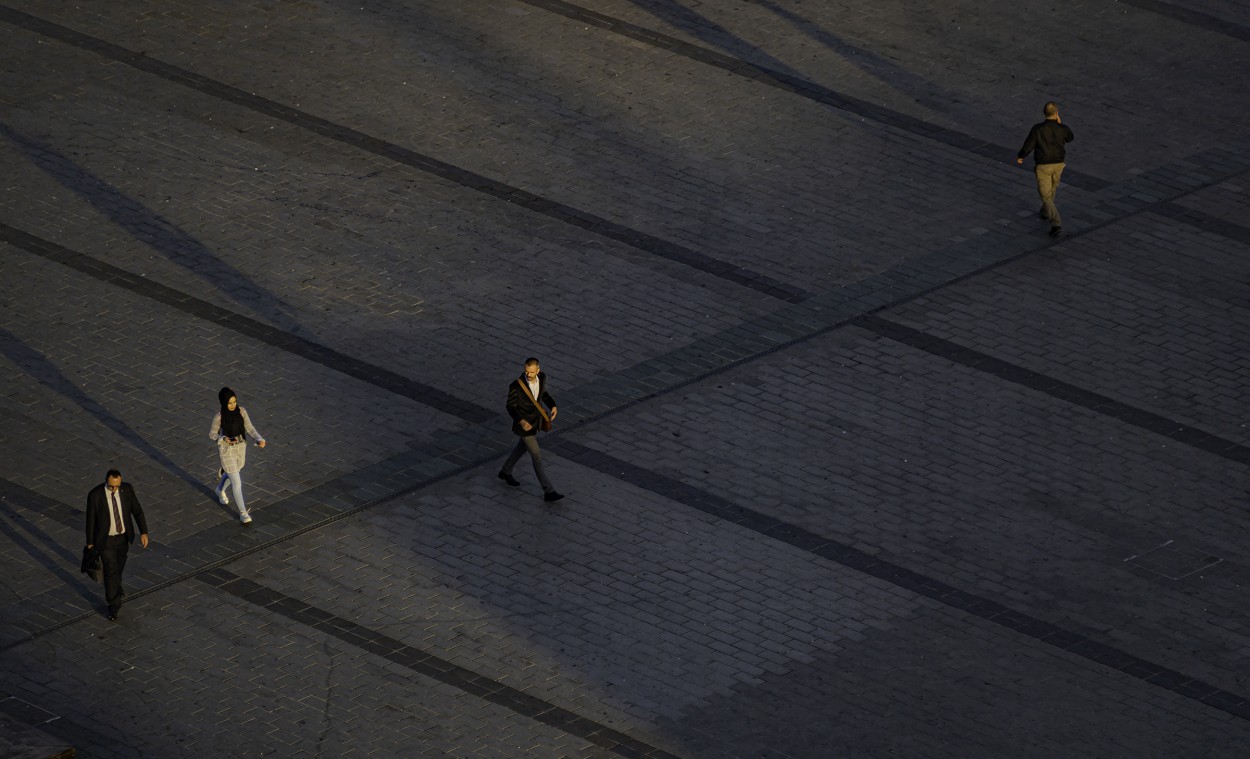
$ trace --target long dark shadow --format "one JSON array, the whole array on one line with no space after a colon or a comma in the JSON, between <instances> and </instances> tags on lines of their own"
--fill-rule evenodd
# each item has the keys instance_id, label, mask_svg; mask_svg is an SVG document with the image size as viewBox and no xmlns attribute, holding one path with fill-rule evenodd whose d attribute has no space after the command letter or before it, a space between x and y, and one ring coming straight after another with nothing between
<instances>
[{"instance_id":1,"label":"long dark shadow","mask_svg":"<svg viewBox=\"0 0 1250 759\"><path fill-rule=\"evenodd\" d=\"M856 317L851 323L881 336L956 363L1050 396L1070 404L1080 407L1243 465L1250 464L1250 447L1237 441L1215 435L1155 413L1057 379L961 345L954 341L938 337L874 314Z\"/></svg>"},{"instance_id":2,"label":"long dark shadow","mask_svg":"<svg viewBox=\"0 0 1250 759\"><path fill-rule=\"evenodd\" d=\"M198 574L197 579L211 587L347 643L427 677L594 744L601 748L625 757L650 757L654 759L678 759L675 755L529 693L460 666L429 651L412 646L369 628L222 568L217 568Z\"/></svg>"},{"instance_id":3,"label":"long dark shadow","mask_svg":"<svg viewBox=\"0 0 1250 759\"><path fill-rule=\"evenodd\" d=\"M1009 161L1017 153L1015 148L994 143L834 90L785 71L754 63L598 12L593 11L565 0L517 0L524 3L565 17L720 69L770 87L927 139L998 162ZM1110 186L1110 182L1091 175L1068 169L1063 176L1069 185L1090 191L1098 191Z\"/></svg>"},{"instance_id":4,"label":"long dark shadow","mask_svg":"<svg viewBox=\"0 0 1250 759\"><path fill-rule=\"evenodd\" d=\"M5 536L62 581L79 596L93 604L100 602L100 595L91 593L88 589L86 576L76 570L72 572L65 567L77 567L81 558L66 548L8 505L0 505L0 513L8 517L11 523L19 525L21 529L4 529ZM23 530L33 536L46 550L42 550L23 535Z\"/></svg>"},{"instance_id":5,"label":"long dark shadow","mask_svg":"<svg viewBox=\"0 0 1250 759\"><path fill-rule=\"evenodd\" d=\"M458 398L436 387L412 380L379 366L368 363L255 319L247 317L108 263L0 222L0 240L30 253L106 283L110 286L124 289L187 314L363 381L475 424L494 420L501 413Z\"/></svg>"},{"instance_id":6,"label":"long dark shadow","mask_svg":"<svg viewBox=\"0 0 1250 759\"><path fill-rule=\"evenodd\" d=\"M770 0L755 0L755 4L761 6L789 23L800 32L831 50L862 71L931 110L946 113L950 111L951 104L961 101L961 96L867 49L855 45Z\"/></svg>"},{"instance_id":7,"label":"long dark shadow","mask_svg":"<svg viewBox=\"0 0 1250 759\"><path fill-rule=\"evenodd\" d=\"M802 77L802 73L796 70L693 9L673 0L630 0L632 4L659 20L692 34L709 45L737 58L752 58L765 64L772 70L797 78Z\"/></svg>"},{"instance_id":8,"label":"long dark shadow","mask_svg":"<svg viewBox=\"0 0 1250 759\"><path fill-rule=\"evenodd\" d=\"M19 503L23 509L37 514L46 519L51 520L77 531L84 527L82 510L23 486L10 479L0 477L0 502L7 501ZM103 470L101 470L101 482Z\"/></svg>"},{"instance_id":9,"label":"long dark shadow","mask_svg":"<svg viewBox=\"0 0 1250 759\"><path fill-rule=\"evenodd\" d=\"M931 110L945 112L950 111L950 104L960 100L959 94L948 90L866 49L857 47L771 0L754 0L754 4L762 7L783 19L805 35L835 52L866 73ZM673 0L630 0L634 5L659 19L696 36L704 42L730 55L754 62L763 62L769 69L794 77L803 77L801 73L693 9Z\"/></svg>"},{"instance_id":10,"label":"long dark shadow","mask_svg":"<svg viewBox=\"0 0 1250 759\"><path fill-rule=\"evenodd\" d=\"M215 254L203 243L164 217L93 174L46 143L16 131L0 122L0 133L27 156L30 162L106 216L133 237L216 288L245 309L255 311L285 331L298 333L300 326L292 310L273 293L260 286Z\"/></svg>"},{"instance_id":11,"label":"long dark shadow","mask_svg":"<svg viewBox=\"0 0 1250 759\"><path fill-rule=\"evenodd\" d=\"M14 335L0 326L0 355L4 355L40 383L72 401L87 413L151 459L198 491L212 495L212 489L194 477L149 442L145 438L71 381L45 356L27 345Z\"/></svg>"},{"instance_id":12,"label":"long dark shadow","mask_svg":"<svg viewBox=\"0 0 1250 759\"><path fill-rule=\"evenodd\" d=\"M1124 4L1132 6L1216 33L1225 35L1238 40L1250 42L1250 27L1234 23L1228 20L1172 3L1159 0L1119 0Z\"/></svg>"},{"instance_id":13,"label":"long dark shadow","mask_svg":"<svg viewBox=\"0 0 1250 759\"><path fill-rule=\"evenodd\" d=\"M304 129L321 136L432 175L526 209L619 242L646 253L651 254L788 302L798 302L811 296L807 291L766 275L719 260L710 255L626 226L591 213L521 189L313 115L91 36L0 4L0 20L100 55L188 88Z\"/></svg>"},{"instance_id":14,"label":"long dark shadow","mask_svg":"<svg viewBox=\"0 0 1250 759\"><path fill-rule=\"evenodd\" d=\"M1221 236L1250 247L1250 222L1250 218L1239 224L1211 214L1185 206L1174 204L1162 204L1152 209L1152 212L1189 225L1197 229Z\"/></svg>"},{"instance_id":15,"label":"long dark shadow","mask_svg":"<svg viewBox=\"0 0 1250 759\"><path fill-rule=\"evenodd\" d=\"M928 598L1046 644L1243 719L1250 720L1250 702L1241 696L1157 663L1141 659L1121 649L1016 610L989 597L969 592L881 557L731 501L655 471L648 470L563 437L549 444L551 450L581 465L748 530Z\"/></svg>"}]
</instances>

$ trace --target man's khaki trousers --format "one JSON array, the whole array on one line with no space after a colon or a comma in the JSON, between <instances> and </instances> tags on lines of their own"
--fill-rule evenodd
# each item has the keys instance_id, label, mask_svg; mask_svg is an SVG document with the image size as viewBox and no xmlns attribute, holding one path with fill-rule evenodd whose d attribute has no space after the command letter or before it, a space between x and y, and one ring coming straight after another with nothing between
<instances>
[{"instance_id":1,"label":"man's khaki trousers","mask_svg":"<svg viewBox=\"0 0 1250 759\"><path fill-rule=\"evenodd\" d=\"M1035 168L1035 173L1039 195L1042 201L1042 213L1054 228L1061 226L1061 219L1060 214L1054 202L1055 195L1060 183L1060 178L1066 163L1052 163L1050 164L1038 164Z\"/></svg>"}]
</instances>

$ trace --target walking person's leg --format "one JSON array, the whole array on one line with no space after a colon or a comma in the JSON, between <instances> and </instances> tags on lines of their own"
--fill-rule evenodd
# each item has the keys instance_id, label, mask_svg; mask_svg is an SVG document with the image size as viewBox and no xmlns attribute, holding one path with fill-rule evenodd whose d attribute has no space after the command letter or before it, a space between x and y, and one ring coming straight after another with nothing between
<instances>
[{"instance_id":1,"label":"walking person's leg","mask_svg":"<svg viewBox=\"0 0 1250 759\"><path fill-rule=\"evenodd\" d=\"M1052 180L1052 186L1050 194L1052 207L1054 212L1052 225L1059 228L1062 224L1061 216L1055 201L1061 180L1061 176L1066 165L1063 162L1058 164L1053 164L1051 168Z\"/></svg>"},{"instance_id":2,"label":"walking person's leg","mask_svg":"<svg viewBox=\"0 0 1250 759\"><path fill-rule=\"evenodd\" d=\"M521 457L528 450L525 442L528 438L520 435L516 444L501 468L499 476L511 485L514 481L512 475L515 466Z\"/></svg>"},{"instance_id":3,"label":"walking person's leg","mask_svg":"<svg viewBox=\"0 0 1250 759\"><path fill-rule=\"evenodd\" d=\"M126 595L124 587L124 570L127 563L128 555L129 543L124 536L118 536L118 542L119 546L117 564L117 589L118 601L117 606L121 605L121 599Z\"/></svg>"},{"instance_id":4,"label":"walking person's leg","mask_svg":"<svg viewBox=\"0 0 1250 759\"><path fill-rule=\"evenodd\" d=\"M236 504L241 520L245 523L252 521L246 506L243 494L243 480L241 470L240 471L228 474L231 484Z\"/></svg>"},{"instance_id":5,"label":"walking person's leg","mask_svg":"<svg viewBox=\"0 0 1250 759\"><path fill-rule=\"evenodd\" d=\"M1038 188L1038 192L1042 202L1042 213L1051 225L1052 230L1061 227L1062 223L1060 214L1054 201L1064 164L1040 164L1035 167L1035 174Z\"/></svg>"},{"instance_id":6,"label":"walking person's leg","mask_svg":"<svg viewBox=\"0 0 1250 759\"><path fill-rule=\"evenodd\" d=\"M534 471L545 494L550 494L555 492L553 487L546 475L544 469L542 462L542 456L536 435L521 438L531 457Z\"/></svg>"},{"instance_id":7,"label":"walking person's leg","mask_svg":"<svg viewBox=\"0 0 1250 759\"><path fill-rule=\"evenodd\" d=\"M124 535L108 537L100 551L105 592L105 599L108 607L110 620L116 618L121 605L123 592L121 583L122 575L126 561L128 545Z\"/></svg>"},{"instance_id":8,"label":"walking person's leg","mask_svg":"<svg viewBox=\"0 0 1250 759\"><path fill-rule=\"evenodd\" d=\"M229 497L226 495L225 490L226 486L230 479L229 474L222 469L220 479L215 491L217 497L220 503L227 506L229 503Z\"/></svg>"}]
</instances>

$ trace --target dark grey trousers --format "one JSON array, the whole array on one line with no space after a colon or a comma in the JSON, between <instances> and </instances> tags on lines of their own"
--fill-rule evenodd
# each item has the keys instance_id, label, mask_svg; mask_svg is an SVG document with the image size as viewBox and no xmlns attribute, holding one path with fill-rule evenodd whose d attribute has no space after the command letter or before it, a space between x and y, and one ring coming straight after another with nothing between
<instances>
[{"instance_id":1,"label":"dark grey trousers","mask_svg":"<svg viewBox=\"0 0 1250 759\"><path fill-rule=\"evenodd\" d=\"M110 611L115 613L120 607L124 593L122 586L122 576L126 563L129 545L125 535L107 536L105 543L100 547L106 602Z\"/></svg>"},{"instance_id":2,"label":"dark grey trousers","mask_svg":"<svg viewBox=\"0 0 1250 759\"><path fill-rule=\"evenodd\" d=\"M542 458L536 435L518 436L518 441L502 468L502 472L511 476L514 467L524 453L528 451L532 460L534 471L545 494L553 492L554 488L545 474L542 462Z\"/></svg>"}]
</instances>

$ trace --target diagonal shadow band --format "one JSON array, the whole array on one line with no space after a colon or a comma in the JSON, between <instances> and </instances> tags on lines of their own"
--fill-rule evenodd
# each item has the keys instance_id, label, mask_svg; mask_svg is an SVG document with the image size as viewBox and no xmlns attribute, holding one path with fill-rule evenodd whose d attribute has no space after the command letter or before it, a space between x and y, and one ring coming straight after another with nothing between
<instances>
[{"instance_id":1,"label":"diagonal shadow band","mask_svg":"<svg viewBox=\"0 0 1250 759\"><path fill-rule=\"evenodd\" d=\"M548 450L586 468L621 481L770 540L776 541L860 572L1027 637L1038 642L1245 720L1250 720L1250 700L1206 682L1016 610L994 600L961 589L869 553L660 474L557 435L546 446ZM304 534L379 507L500 458L502 449L469 461L446 453L443 459L463 462L458 465L450 462L442 472L420 476L393 491L305 523L223 557L211 560L131 594L132 601L195 577L217 587L231 581L234 576L221 568L242 558L262 552ZM96 616L96 612L83 612L0 646L0 654L68 626ZM311 510L288 503L288 522L307 517ZM177 565L187 566L193 557L180 555ZM317 500L308 493L289 500L294 501ZM243 583L253 593L268 590Z\"/></svg>"},{"instance_id":2,"label":"diagonal shadow band","mask_svg":"<svg viewBox=\"0 0 1250 759\"><path fill-rule=\"evenodd\" d=\"M72 572L66 567L72 567L78 559L58 542L20 513L5 506L0 506L0 515L7 516L15 529L5 529L6 538L15 543L52 575L56 577L75 593L89 603L94 603L100 601L100 596L91 593L76 572ZM46 548L43 549L22 535L24 531Z\"/></svg>"},{"instance_id":3,"label":"diagonal shadow band","mask_svg":"<svg viewBox=\"0 0 1250 759\"><path fill-rule=\"evenodd\" d=\"M844 61L848 62L899 92L932 110L941 111L959 100L959 95L936 82L926 78L864 47L857 46L808 20L799 14L770 0L756 0L759 5L785 21L803 34L840 55Z\"/></svg>"},{"instance_id":4,"label":"diagonal shadow band","mask_svg":"<svg viewBox=\"0 0 1250 759\"><path fill-rule=\"evenodd\" d=\"M510 710L520 715L555 728L624 757L653 757L657 759L678 759L675 755L502 682L476 673L451 661L334 614L219 567L201 574L196 578L214 589L311 628L424 676Z\"/></svg>"},{"instance_id":5,"label":"diagonal shadow band","mask_svg":"<svg viewBox=\"0 0 1250 759\"><path fill-rule=\"evenodd\" d=\"M582 415L570 417L576 426L595 421L850 324L857 319L894 307L1145 212L1158 212L1214 232L1228 231L1244 236L1246 229L1223 221L1218 227L1205 224L1213 220L1173 205L1173 201L1250 172L1250 156L1222 149L1200 153L1117 186L1117 193L1093 208L1074 209L1069 216L1086 224L1066 238L1037 243L1032 235L1009 236L1006 232L993 233L937 251L854 284L828 291L740 324L572 390L570 407L584 409ZM473 424L485 424L503 415L459 398L444 391L246 317L0 222L0 240L52 261L341 372ZM1176 423L1175 430L1179 442L1193 442L1206 434ZM1140 422L1142 412L1128 415Z\"/></svg>"},{"instance_id":6,"label":"diagonal shadow band","mask_svg":"<svg viewBox=\"0 0 1250 759\"><path fill-rule=\"evenodd\" d=\"M62 373L60 369L43 354L27 345L17 337L0 326L0 353L41 384L76 404L80 409L112 431L127 444L134 447L178 478L191 485L194 489L209 492L208 488L106 407L98 402Z\"/></svg>"},{"instance_id":7,"label":"diagonal shadow band","mask_svg":"<svg viewBox=\"0 0 1250 759\"><path fill-rule=\"evenodd\" d=\"M1250 41L1250 28L1200 11L1160 0L1119 0L1124 4L1132 6L1194 26L1243 41Z\"/></svg>"},{"instance_id":8,"label":"diagonal shadow band","mask_svg":"<svg viewBox=\"0 0 1250 759\"><path fill-rule=\"evenodd\" d=\"M135 581L154 578L148 585L128 592L127 602L133 601L273 547L472 470L503 456L504 447L479 440L466 440L464 431L439 436L440 444L415 448L264 508L264 521L248 530L241 530L233 519L171 543L154 541L145 552L145 563L163 562L161 570L141 569L131 574ZM23 507L77 530L69 506L0 477L0 493L12 492L22 496ZM78 622L99 616L94 609L53 621L13 639L0 642L0 654ZM64 598L44 594L22 602L51 607Z\"/></svg>"},{"instance_id":9,"label":"diagonal shadow band","mask_svg":"<svg viewBox=\"0 0 1250 759\"><path fill-rule=\"evenodd\" d=\"M1246 720L1250 720L1250 700L1161 665L1140 658L1109 645L1060 627L987 598L958 588L840 542L735 503L671 478L563 438L547 448L581 465L755 533L876 578L1066 652Z\"/></svg>"},{"instance_id":10,"label":"diagonal shadow band","mask_svg":"<svg viewBox=\"0 0 1250 759\"><path fill-rule=\"evenodd\" d=\"M756 82L924 138L991 160L1002 162L1017 155L1015 150L866 101L801 78L781 70L751 63L734 57L561 0L519 0L527 4L582 23L647 44ZM1064 180L1073 186L1090 191L1102 190L1110 185L1106 180L1068 168L1064 174Z\"/></svg>"},{"instance_id":11,"label":"diagonal shadow band","mask_svg":"<svg viewBox=\"0 0 1250 759\"><path fill-rule=\"evenodd\" d=\"M161 215L98 177L48 144L0 123L0 134L23 153L31 163L109 219L133 238L142 242L172 262L201 278L239 305L254 310L285 331L297 332L300 328L293 309L272 292L259 285L213 252L202 242Z\"/></svg>"},{"instance_id":12,"label":"diagonal shadow band","mask_svg":"<svg viewBox=\"0 0 1250 759\"><path fill-rule=\"evenodd\" d=\"M409 379L396 373L351 357L335 350L186 294L102 261L64 247L0 222L0 239L22 249L108 283L125 289L246 336L429 406L442 412L473 423L482 423L496 418L499 413L455 397L438 388Z\"/></svg>"},{"instance_id":13,"label":"diagonal shadow band","mask_svg":"<svg viewBox=\"0 0 1250 759\"><path fill-rule=\"evenodd\" d=\"M967 367L1051 396L1072 405L1084 408L1238 464L1250 465L1250 447L1234 441L1132 406L1112 398L1045 375L994 357L988 354L875 315L864 315L850 323L886 338Z\"/></svg>"},{"instance_id":14,"label":"diagonal shadow band","mask_svg":"<svg viewBox=\"0 0 1250 759\"><path fill-rule=\"evenodd\" d=\"M585 211L504 183L277 102L242 90L49 21L0 5L0 20L124 64L202 93L310 131L318 135L438 177L450 182L630 246L638 250L694 269L787 302L799 302L810 296L805 290L760 273L719 260L706 254L625 226Z\"/></svg>"}]
</instances>

